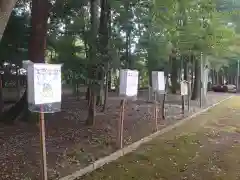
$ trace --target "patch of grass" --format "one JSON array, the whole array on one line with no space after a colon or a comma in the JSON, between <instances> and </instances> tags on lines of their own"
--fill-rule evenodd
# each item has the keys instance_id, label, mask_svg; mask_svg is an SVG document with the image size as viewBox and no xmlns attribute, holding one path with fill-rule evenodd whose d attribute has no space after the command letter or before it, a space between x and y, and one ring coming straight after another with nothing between
<instances>
[{"instance_id":1,"label":"patch of grass","mask_svg":"<svg viewBox=\"0 0 240 180\"><path fill-rule=\"evenodd\" d=\"M139 149L132 153L127 155L112 163L108 164L92 173L78 179L81 180L168 180L191 179L224 179L228 180L240 178L240 145L238 144L233 145L228 142L222 145L211 143L210 144L209 139L224 136L223 132L229 134L229 137L236 138L236 135L239 130L240 122L238 122L238 126L233 126L240 118L240 108L239 97L230 100L207 112L195 118L191 121L184 125L155 139L149 143L140 147ZM217 125L221 119L225 124L220 126ZM234 142L232 138L230 142Z\"/></svg>"},{"instance_id":2,"label":"patch of grass","mask_svg":"<svg viewBox=\"0 0 240 180\"><path fill-rule=\"evenodd\" d=\"M240 156L239 158L240 150L240 146L239 144L235 146L232 146L227 152L223 153L221 157L221 161L220 161L217 163L218 165L223 171L222 175L223 179L228 179L226 180L233 179L239 179L240 177Z\"/></svg>"},{"instance_id":3,"label":"patch of grass","mask_svg":"<svg viewBox=\"0 0 240 180\"><path fill-rule=\"evenodd\" d=\"M93 173L84 177L79 179L91 180L89 179L121 180L136 179L136 180L157 179L176 178L180 175L178 174L185 171L188 169L188 164L192 162L193 159L197 157L197 153L201 145L200 141L197 134L190 134L188 135L176 136L175 139L167 141L162 141L158 139L155 140L136 151L122 158L119 162L115 162L105 166L104 168L97 170Z\"/></svg>"}]
</instances>

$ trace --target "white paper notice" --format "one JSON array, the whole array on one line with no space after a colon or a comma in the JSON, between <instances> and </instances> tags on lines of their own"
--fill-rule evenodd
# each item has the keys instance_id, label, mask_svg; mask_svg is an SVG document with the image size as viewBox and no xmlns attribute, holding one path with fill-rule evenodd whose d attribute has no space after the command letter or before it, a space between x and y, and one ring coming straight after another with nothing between
<instances>
[{"instance_id":1,"label":"white paper notice","mask_svg":"<svg viewBox=\"0 0 240 180\"><path fill-rule=\"evenodd\" d=\"M126 96L126 86L127 86L126 82L127 70L123 69L121 69L119 75L120 73L120 78L119 76L120 80L119 95L122 96Z\"/></svg>"},{"instance_id":2,"label":"white paper notice","mask_svg":"<svg viewBox=\"0 0 240 180\"><path fill-rule=\"evenodd\" d=\"M127 74L127 84L126 95L130 97L135 96L137 95L138 89L138 71L130 70L132 71L128 71Z\"/></svg>"},{"instance_id":3,"label":"white paper notice","mask_svg":"<svg viewBox=\"0 0 240 180\"><path fill-rule=\"evenodd\" d=\"M34 64L34 98L35 104L43 104L50 103L61 102L61 65L43 64Z\"/></svg>"},{"instance_id":4,"label":"white paper notice","mask_svg":"<svg viewBox=\"0 0 240 180\"><path fill-rule=\"evenodd\" d=\"M188 85L186 81L182 81L181 84L181 95L183 96L188 95Z\"/></svg>"},{"instance_id":5,"label":"white paper notice","mask_svg":"<svg viewBox=\"0 0 240 180\"><path fill-rule=\"evenodd\" d=\"M158 78L158 90L161 91L165 91L165 79L164 72L160 71L162 72L157 72L159 73Z\"/></svg>"},{"instance_id":6,"label":"white paper notice","mask_svg":"<svg viewBox=\"0 0 240 180\"><path fill-rule=\"evenodd\" d=\"M152 83L153 91L157 91L157 92L161 91L165 91L165 79L164 72L162 71L152 71Z\"/></svg>"}]
</instances>

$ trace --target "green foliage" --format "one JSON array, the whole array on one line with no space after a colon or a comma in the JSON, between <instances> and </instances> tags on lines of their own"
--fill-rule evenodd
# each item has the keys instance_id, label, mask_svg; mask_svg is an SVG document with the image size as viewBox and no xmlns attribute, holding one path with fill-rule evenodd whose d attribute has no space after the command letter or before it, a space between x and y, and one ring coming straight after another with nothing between
<instances>
[{"instance_id":1,"label":"green foliage","mask_svg":"<svg viewBox=\"0 0 240 180\"><path fill-rule=\"evenodd\" d=\"M17 11L13 11L11 15L3 37L0 43L0 53L1 55L0 60L1 62L6 61L11 61L12 63L21 64L21 60L26 60L28 57L28 51L29 31L29 17L27 13L18 13Z\"/></svg>"},{"instance_id":2,"label":"green foliage","mask_svg":"<svg viewBox=\"0 0 240 180\"><path fill-rule=\"evenodd\" d=\"M123 0L125 1L113 0L110 1L111 15L111 28L109 29L110 37L108 41L109 45L107 50L110 69L118 69L126 66L129 60L126 54L126 48L130 53L130 59L133 63L134 67L142 71L142 77L147 72L154 70L166 70L168 65L169 57L174 50L177 56L188 54L195 54L197 57L201 52L208 56L213 67L225 65L229 63L229 57L238 57L238 28L240 24L238 22L239 14L236 13L240 6L240 2L229 0L203 0L199 1L185 0L151 1ZM47 43L47 47L48 51L47 56L50 62L59 63L63 63L65 72L74 72L77 77L88 77L87 68L90 63L89 53L92 35L90 32L90 0L60 0L58 1L52 1L52 6L50 14L49 27ZM27 1L21 1L12 15L0 46L1 60L11 59L15 61L20 61L20 59L28 59L27 53L29 20L29 15L26 10ZM101 63L103 58L97 53L94 62ZM130 46L126 45L126 36L129 32ZM226 26L230 22L235 24L231 26ZM19 14L21 8L23 13ZM104 64L105 71L107 70Z\"/></svg>"}]
</instances>

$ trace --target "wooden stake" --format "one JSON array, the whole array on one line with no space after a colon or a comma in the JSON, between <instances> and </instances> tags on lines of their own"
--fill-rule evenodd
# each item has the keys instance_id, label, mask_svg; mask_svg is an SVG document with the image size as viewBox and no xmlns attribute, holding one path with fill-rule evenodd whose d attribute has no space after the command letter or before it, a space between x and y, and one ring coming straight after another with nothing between
<instances>
[{"instance_id":1,"label":"wooden stake","mask_svg":"<svg viewBox=\"0 0 240 180\"><path fill-rule=\"evenodd\" d=\"M118 124L118 142L117 144L118 148L122 149L123 147L123 126L124 120L125 104L125 99L123 99L122 101L121 99L120 108L120 118Z\"/></svg>"},{"instance_id":2,"label":"wooden stake","mask_svg":"<svg viewBox=\"0 0 240 180\"><path fill-rule=\"evenodd\" d=\"M45 122L43 110L43 105L41 105L40 120L40 139L41 155L41 172L42 180L47 180L47 164L46 151L45 134Z\"/></svg>"},{"instance_id":3,"label":"wooden stake","mask_svg":"<svg viewBox=\"0 0 240 180\"><path fill-rule=\"evenodd\" d=\"M154 124L155 122L154 129L156 131L158 131L158 110L157 99L157 95L155 91L154 93Z\"/></svg>"},{"instance_id":4,"label":"wooden stake","mask_svg":"<svg viewBox=\"0 0 240 180\"><path fill-rule=\"evenodd\" d=\"M184 99L184 95L180 96L182 97L182 113L184 116L184 105L185 107Z\"/></svg>"},{"instance_id":5,"label":"wooden stake","mask_svg":"<svg viewBox=\"0 0 240 180\"><path fill-rule=\"evenodd\" d=\"M155 131L158 131L158 109L159 111L157 102L156 100L155 108L156 112L155 111L156 116L155 121Z\"/></svg>"},{"instance_id":6,"label":"wooden stake","mask_svg":"<svg viewBox=\"0 0 240 180\"><path fill-rule=\"evenodd\" d=\"M148 89L148 100L150 103L151 99L151 89L149 84Z\"/></svg>"},{"instance_id":7,"label":"wooden stake","mask_svg":"<svg viewBox=\"0 0 240 180\"><path fill-rule=\"evenodd\" d=\"M91 100L92 91L90 87L89 89L88 96L88 108L90 106Z\"/></svg>"},{"instance_id":8,"label":"wooden stake","mask_svg":"<svg viewBox=\"0 0 240 180\"><path fill-rule=\"evenodd\" d=\"M165 104L166 94L166 90L163 95L162 107L161 110L162 120L165 120Z\"/></svg>"},{"instance_id":9,"label":"wooden stake","mask_svg":"<svg viewBox=\"0 0 240 180\"><path fill-rule=\"evenodd\" d=\"M190 112L190 99L191 97L190 96L191 92L190 94L191 89L190 86L190 82L188 80L188 97L187 95L188 99L188 103L187 104L188 108L188 112Z\"/></svg>"}]
</instances>

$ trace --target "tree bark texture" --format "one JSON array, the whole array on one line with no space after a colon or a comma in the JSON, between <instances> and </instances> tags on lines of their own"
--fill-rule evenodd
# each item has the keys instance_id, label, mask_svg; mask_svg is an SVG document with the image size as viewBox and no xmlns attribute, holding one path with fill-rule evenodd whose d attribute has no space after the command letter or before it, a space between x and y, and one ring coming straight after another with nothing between
<instances>
[{"instance_id":1,"label":"tree bark texture","mask_svg":"<svg viewBox=\"0 0 240 180\"><path fill-rule=\"evenodd\" d=\"M0 21L0 42L2 38L6 27L10 16L13 9L14 8L17 1L18 0L0 0L0 18L1 16Z\"/></svg>"},{"instance_id":2,"label":"tree bark texture","mask_svg":"<svg viewBox=\"0 0 240 180\"><path fill-rule=\"evenodd\" d=\"M198 59L195 59L195 64L194 62L195 66L195 71L194 69L195 74L194 74L195 76L193 90L191 99L194 100L198 99L200 96L200 87L201 89L200 85L201 87L200 83L201 73L200 68L200 64Z\"/></svg>"}]
</instances>

